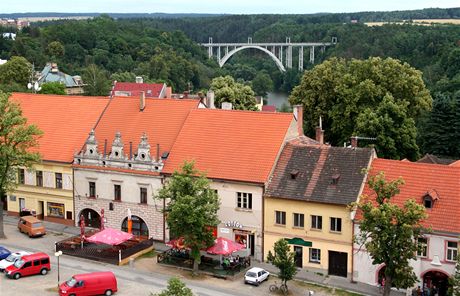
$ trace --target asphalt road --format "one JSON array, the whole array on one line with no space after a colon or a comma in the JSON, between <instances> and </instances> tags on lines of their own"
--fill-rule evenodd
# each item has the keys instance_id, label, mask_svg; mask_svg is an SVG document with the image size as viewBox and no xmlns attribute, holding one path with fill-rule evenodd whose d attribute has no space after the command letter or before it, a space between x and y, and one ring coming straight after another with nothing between
<instances>
[{"instance_id":1,"label":"asphalt road","mask_svg":"<svg viewBox=\"0 0 460 296\"><path fill-rule=\"evenodd\" d=\"M57 260L54 254L54 242L61 240L68 235L62 234L49 233L45 236L41 238L30 239L25 235L18 232L15 226L5 224L5 232L8 238L4 240L0 240L0 244L6 247L12 251L22 250L34 252L44 252L50 255L52 267L51 271L45 276L39 275L22 278L18 280L9 279L0 274L0 296L10 296L29 295L33 296L44 295L57 295L58 273ZM92 261L64 255L60 257L59 275L61 282L69 278L74 274L98 271L111 271L117 276L119 292L115 295L149 295L163 290L167 285L168 275L145 272L133 269L128 266L116 266ZM257 291L252 287L246 286L241 283L241 288L231 289L215 286L209 287L206 283L202 283L195 281L183 280L193 291L197 296L207 296L256 295L263 291Z\"/></svg>"}]
</instances>

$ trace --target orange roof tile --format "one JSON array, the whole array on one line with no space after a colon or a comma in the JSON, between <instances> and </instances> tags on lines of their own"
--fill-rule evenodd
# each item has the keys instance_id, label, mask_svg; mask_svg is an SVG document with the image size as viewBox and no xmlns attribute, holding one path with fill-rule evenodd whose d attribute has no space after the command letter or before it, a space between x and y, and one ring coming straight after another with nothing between
<instances>
[{"instance_id":1,"label":"orange roof tile","mask_svg":"<svg viewBox=\"0 0 460 296\"><path fill-rule=\"evenodd\" d=\"M375 159L372 164L371 175L383 171L387 180L394 180L400 177L404 178L405 184L400 187L400 193L393 198L392 202L401 205L409 198L414 198L417 202L421 204L425 195L434 189L439 199L434 202L433 208L427 210L428 217L423 223L425 227L430 227L434 230L443 232L460 233L460 168L456 167L435 164L419 163L382 159ZM363 194L375 199L375 194L366 184ZM360 214L356 218L361 219Z\"/></svg>"},{"instance_id":2,"label":"orange roof tile","mask_svg":"<svg viewBox=\"0 0 460 296\"><path fill-rule=\"evenodd\" d=\"M27 119L27 123L31 124L35 124L44 132L43 136L39 139L39 146L33 151L38 151L41 155L43 160L71 163L75 152L81 149L85 142L89 131L94 127L101 114L109 101L109 99L105 97L71 96L53 95L46 95L26 93L13 93L11 99L20 104L23 114Z\"/></svg>"},{"instance_id":3,"label":"orange roof tile","mask_svg":"<svg viewBox=\"0 0 460 296\"><path fill-rule=\"evenodd\" d=\"M107 139L107 153L109 153L116 132L120 131L122 141L124 145L124 153L129 155L129 141L133 144L133 153L137 152L137 147L144 132L147 134L149 144L151 145L151 156L156 157L156 144L160 144L160 156L162 152L169 152L183 124L191 110L197 108L199 104L199 100L187 100L167 99L145 98L145 109L140 112L139 105L139 99L136 100L131 97L114 97L109 104L98 124L95 130L95 136L98 142L98 149L102 154L104 149L104 140Z\"/></svg>"},{"instance_id":4,"label":"orange roof tile","mask_svg":"<svg viewBox=\"0 0 460 296\"><path fill-rule=\"evenodd\" d=\"M289 127L293 120L293 115L288 113L278 113L262 112L198 109L192 111L186 121L173 147L163 170L164 173L172 173L182 165L185 160L194 160L198 170L206 172L209 178L243 181L248 182L263 183L267 181L271 170L279 153Z\"/></svg>"}]
</instances>

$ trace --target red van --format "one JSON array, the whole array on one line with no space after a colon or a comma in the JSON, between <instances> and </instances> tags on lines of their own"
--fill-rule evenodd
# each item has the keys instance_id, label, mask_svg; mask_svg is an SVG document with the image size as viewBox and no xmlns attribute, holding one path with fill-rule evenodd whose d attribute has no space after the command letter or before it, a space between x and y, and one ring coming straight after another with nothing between
<instances>
[{"instance_id":1,"label":"red van","mask_svg":"<svg viewBox=\"0 0 460 296\"><path fill-rule=\"evenodd\" d=\"M65 282L60 285L59 290L59 296L67 295L65 296L102 295L111 295L117 291L117 281L115 275L111 272L94 272L92 273L80 274L72 276L72 278Z\"/></svg>"},{"instance_id":2,"label":"red van","mask_svg":"<svg viewBox=\"0 0 460 296\"><path fill-rule=\"evenodd\" d=\"M14 264L7 267L4 272L10 278L18 279L23 276L26 276L38 274L46 275L50 269L50 259L48 255L44 253L34 253L36 254L26 255L22 256L22 259L16 260Z\"/></svg>"}]
</instances>

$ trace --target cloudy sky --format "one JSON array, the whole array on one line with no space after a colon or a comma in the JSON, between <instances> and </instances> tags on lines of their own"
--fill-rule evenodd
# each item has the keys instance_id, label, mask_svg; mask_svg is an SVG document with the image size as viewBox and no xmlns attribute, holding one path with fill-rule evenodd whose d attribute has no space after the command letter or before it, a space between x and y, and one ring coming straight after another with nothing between
<instances>
[{"instance_id":1,"label":"cloudy sky","mask_svg":"<svg viewBox=\"0 0 460 296\"><path fill-rule=\"evenodd\" d=\"M219 13L242 14L267 13L292 13L303 14L321 12L347 12L370 11L407 10L435 7L443 8L454 7L460 7L460 0L405 0L381 0L377 1L367 0L325 0L321 1L299 0L203 0L199 1L187 0L93 0L81 0L73 1L51 0L40 1L34 0L1 0L1 8L0 13L29 12L91 12L152 13L156 12L173 13Z\"/></svg>"}]
</instances>

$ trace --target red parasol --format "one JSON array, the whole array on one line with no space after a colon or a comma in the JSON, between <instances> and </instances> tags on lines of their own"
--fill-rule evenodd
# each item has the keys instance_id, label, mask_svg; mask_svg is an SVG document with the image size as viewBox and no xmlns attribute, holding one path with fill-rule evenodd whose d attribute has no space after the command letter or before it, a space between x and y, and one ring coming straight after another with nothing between
<instances>
[{"instance_id":1,"label":"red parasol","mask_svg":"<svg viewBox=\"0 0 460 296\"><path fill-rule=\"evenodd\" d=\"M178 237L180 238L170 240L170 241L166 243L166 245L171 247L175 249L183 249L185 248L185 244L184 239L183 237Z\"/></svg>"},{"instance_id":2,"label":"red parasol","mask_svg":"<svg viewBox=\"0 0 460 296\"><path fill-rule=\"evenodd\" d=\"M94 243L99 243L111 245L118 245L132 238L134 236L133 235L122 231L110 228L107 228L93 235L86 239L86 241Z\"/></svg>"},{"instance_id":3,"label":"red parasol","mask_svg":"<svg viewBox=\"0 0 460 296\"><path fill-rule=\"evenodd\" d=\"M85 220L83 214L80 217L80 224L81 236L81 240L82 242L85 238Z\"/></svg>"},{"instance_id":4,"label":"red parasol","mask_svg":"<svg viewBox=\"0 0 460 296\"><path fill-rule=\"evenodd\" d=\"M222 255L228 255L234 252L244 249L245 247L244 245L240 244L225 238L220 237L215 240L215 244L206 250L207 252L211 254Z\"/></svg>"}]
</instances>

